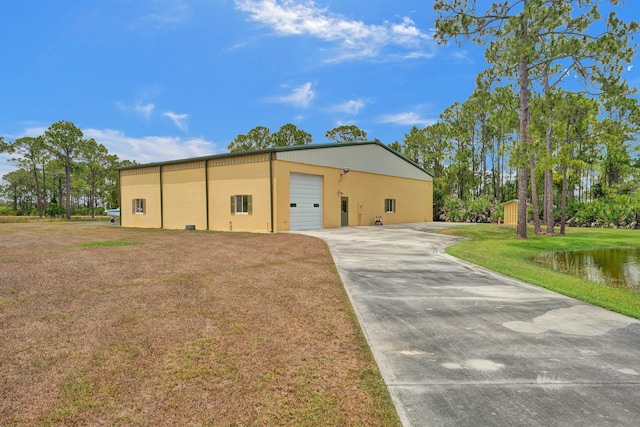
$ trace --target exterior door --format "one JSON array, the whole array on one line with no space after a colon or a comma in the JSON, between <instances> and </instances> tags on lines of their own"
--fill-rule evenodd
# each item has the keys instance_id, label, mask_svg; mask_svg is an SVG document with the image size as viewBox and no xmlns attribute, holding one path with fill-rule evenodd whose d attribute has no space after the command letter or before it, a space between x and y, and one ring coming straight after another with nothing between
<instances>
[{"instance_id":1,"label":"exterior door","mask_svg":"<svg viewBox=\"0 0 640 427\"><path fill-rule=\"evenodd\" d=\"M341 226L348 226L349 224L348 198L346 197L342 197L341 200Z\"/></svg>"}]
</instances>

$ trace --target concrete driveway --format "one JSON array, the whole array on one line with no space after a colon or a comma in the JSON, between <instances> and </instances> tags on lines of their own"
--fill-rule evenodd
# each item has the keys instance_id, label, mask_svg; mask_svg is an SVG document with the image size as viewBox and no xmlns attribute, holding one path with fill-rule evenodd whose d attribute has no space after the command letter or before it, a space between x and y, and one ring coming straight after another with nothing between
<instances>
[{"instance_id":1,"label":"concrete driveway","mask_svg":"<svg viewBox=\"0 0 640 427\"><path fill-rule=\"evenodd\" d=\"M497 274L450 257L441 250L459 239L428 233L442 224L424 223L378 227L354 227L303 232L327 241L348 293L404 426L471 426L486 425L509 426L597 426L601 425L640 426L640 322Z\"/></svg>"}]
</instances>

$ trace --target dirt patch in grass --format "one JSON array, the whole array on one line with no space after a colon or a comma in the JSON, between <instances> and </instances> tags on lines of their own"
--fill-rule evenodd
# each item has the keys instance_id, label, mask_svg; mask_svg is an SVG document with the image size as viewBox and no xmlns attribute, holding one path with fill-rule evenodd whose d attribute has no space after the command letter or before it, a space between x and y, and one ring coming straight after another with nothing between
<instances>
[{"instance_id":1,"label":"dirt patch in grass","mask_svg":"<svg viewBox=\"0 0 640 427\"><path fill-rule=\"evenodd\" d=\"M3 425L397 425L397 416L360 330L325 243L307 236L126 229L112 226L54 224L0 224L0 417Z\"/></svg>"}]
</instances>

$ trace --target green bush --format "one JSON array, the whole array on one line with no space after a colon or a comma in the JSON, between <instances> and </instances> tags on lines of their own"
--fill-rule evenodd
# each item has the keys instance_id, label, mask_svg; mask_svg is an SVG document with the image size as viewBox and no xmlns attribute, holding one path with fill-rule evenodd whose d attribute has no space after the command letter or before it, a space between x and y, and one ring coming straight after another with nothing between
<instances>
[{"instance_id":1,"label":"green bush","mask_svg":"<svg viewBox=\"0 0 640 427\"><path fill-rule=\"evenodd\" d=\"M617 195L610 198L597 199L590 203L578 202L570 202L567 206L567 226L576 227L619 228L640 229L640 196ZM442 200L442 207L436 211L436 220L455 222L498 223L503 221L504 213L502 204L486 196L479 197L466 202L454 197L444 196ZM557 206L554 210L554 222L559 225L561 218L561 209Z\"/></svg>"},{"instance_id":2,"label":"green bush","mask_svg":"<svg viewBox=\"0 0 640 427\"><path fill-rule=\"evenodd\" d=\"M458 222L462 222L466 216L466 208L463 201L457 198L453 197L446 197L445 195L442 211L439 217L440 221Z\"/></svg>"},{"instance_id":3,"label":"green bush","mask_svg":"<svg viewBox=\"0 0 640 427\"><path fill-rule=\"evenodd\" d=\"M85 216L91 214L91 209L87 207L76 207L71 210L71 215Z\"/></svg>"},{"instance_id":4,"label":"green bush","mask_svg":"<svg viewBox=\"0 0 640 427\"><path fill-rule=\"evenodd\" d=\"M454 197L445 197L442 211L438 218L442 221L483 223L502 222L504 214L502 205L496 201L487 196L482 196L466 202Z\"/></svg>"},{"instance_id":5,"label":"green bush","mask_svg":"<svg viewBox=\"0 0 640 427\"><path fill-rule=\"evenodd\" d=\"M5 216L14 216L18 215L18 211L9 206L0 206L0 215Z\"/></svg>"},{"instance_id":6,"label":"green bush","mask_svg":"<svg viewBox=\"0 0 640 427\"><path fill-rule=\"evenodd\" d=\"M640 228L640 198L627 195L621 195L608 199L598 199L592 202L585 204L571 216L567 216L571 218L567 225L581 227L616 228L631 228L636 229Z\"/></svg>"},{"instance_id":7,"label":"green bush","mask_svg":"<svg viewBox=\"0 0 640 427\"><path fill-rule=\"evenodd\" d=\"M483 196L475 199L469 202L468 209L467 222L486 223L493 222L494 213L496 210L496 203L491 199L487 196Z\"/></svg>"},{"instance_id":8,"label":"green bush","mask_svg":"<svg viewBox=\"0 0 640 427\"><path fill-rule=\"evenodd\" d=\"M51 217L61 216L65 215L65 208L56 204L57 203L51 203L47 209L46 214Z\"/></svg>"},{"instance_id":9,"label":"green bush","mask_svg":"<svg viewBox=\"0 0 640 427\"><path fill-rule=\"evenodd\" d=\"M586 204L583 202L568 202L566 209L566 216L567 220L575 217L578 213L584 209ZM553 212L555 224L559 224L561 221L561 216L562 214L560 206L555 206Z\"/></svg>"}]
</instances>

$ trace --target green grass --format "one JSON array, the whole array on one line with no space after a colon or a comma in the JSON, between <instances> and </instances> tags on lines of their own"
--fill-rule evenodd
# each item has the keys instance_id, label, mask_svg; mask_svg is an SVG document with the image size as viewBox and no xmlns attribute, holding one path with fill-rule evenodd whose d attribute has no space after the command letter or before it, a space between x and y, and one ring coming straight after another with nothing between
<instances>
[{"instance_id":1,"label":"green grass","mask_svg":"<svg viewBox=\"0 0 640 427\"><path fill-rule=\"evenodd\" d=\"M471 227L461 227L443 230L443 234L465 237L471 239L445 249L448 254L512 277L607 309L640 319L640 294L624 289L613 288L569 275L556 272L536 264L531 260L537 254L547 251L574 250L640 246L640 232L636 230L568 228L565 236L536 236L529 229L529 239L515 239L515 227L500 225L480 225Z\"/></svg>"},{"instance_id":2,"label":"green grass","mask_svg":"<svg viewBox=\"0 0 640 427\"><path fill-rule=\"evenodd\" d=\"M0 224L7 223L39 223L62 222L66 221L64 217L51 217L47 216L42 218L36 215L26 215L20 216L0 215ZM95 222L101 222L110 221L110 217L105 215L97 215L93 218L89 215L71 215L71 222L78 222L76 221L84 222L88 221Z\"/></svg>"}]
</instances>

